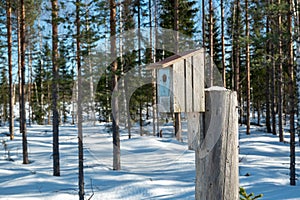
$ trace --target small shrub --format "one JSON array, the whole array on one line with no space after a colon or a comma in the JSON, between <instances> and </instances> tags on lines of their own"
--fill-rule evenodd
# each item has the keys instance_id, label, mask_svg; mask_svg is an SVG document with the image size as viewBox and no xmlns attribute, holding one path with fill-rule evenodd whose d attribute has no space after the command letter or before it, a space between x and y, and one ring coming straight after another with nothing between
<instances>
[{"instance_id":1,"label":"small shrub","mask_svg":"<svg viewBox=\"0 0 300 200\"><path fill-rule=\"evenodd\" d=\"M260 194L255 196L254 193L247 194L246 190L242 187L241 186L239 192L240 196L240 200L255 200L264 196L262 195L264 194Z\"/></svg>"}]
</instances>

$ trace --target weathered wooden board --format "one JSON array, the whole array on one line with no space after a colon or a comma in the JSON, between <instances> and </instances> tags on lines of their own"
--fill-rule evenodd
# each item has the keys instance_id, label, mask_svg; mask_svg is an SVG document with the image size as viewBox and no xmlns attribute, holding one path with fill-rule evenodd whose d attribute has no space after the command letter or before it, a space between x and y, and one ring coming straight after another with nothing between
<instances>
[{"instance_id":1,"label":"weathered wooden board","mask_svg":"<svg viewBox=\"0 0 300 200\"><path fill-rule=\"evenodd\" d=\"M196 150L197 148L200 144L199 136L200 134L200 113L198 112L191 112L187 113L188 135L188 149L191 150Z\"/></svg>"},{"instance_id":2,"label":"weathered wooden board","mask_svg":"<svg viewBox=\"0 0 300 200\"><path fill-rule=\"evenodd\" d=\"M193 76L192 69L192 61L191 57L189 57L185 59L185 89L186 107L185 112L193 112L193 79L192 74ZM204 91L204 88L203 89Z\"/></svg>"},{"instance_id":3,"label":"weathered wooden board","mask_svg":"<svg viewBox=\"0 0 300 200\"><path fill-rule=\"evenodd\" d=\"M195 199L200 200L206 199L215 200L239 200L239 194L238 163L238 142L237 97L236 93L226 90L211 89L206 92L206 106L204 130L204 139L200 142L200 146L197 147L196 154L196 186Z\"/></svg>"},{"instance_id":4,"label":"weathered wooden board","mask_svg":"<svg viewBox=\"0 0 300 200\"><path fill-rule=\"evenodd\" d=\"M204 112L205 112L205 93L204 89L205 87L204 68L204 56L205 56L204 52L201 54L197 54L193 56L193 74L194 74L193 78L194 88L193 86L194 102L194 106L193 111Z\"/></svg>"},{"instance_id":5,"label":"weathered wooden board","mask_svg":"<svg viewBox=\"0 0 300 200\"><path fill-rule=\"evenodd\" d=\"M174 86L173 91L174 99L174 112L185 112L186 108L185 107L185 87L184 81L185 83L184 74L184 60L181 60L173 64L173 74Z\"/></svg>"}]
</instances>

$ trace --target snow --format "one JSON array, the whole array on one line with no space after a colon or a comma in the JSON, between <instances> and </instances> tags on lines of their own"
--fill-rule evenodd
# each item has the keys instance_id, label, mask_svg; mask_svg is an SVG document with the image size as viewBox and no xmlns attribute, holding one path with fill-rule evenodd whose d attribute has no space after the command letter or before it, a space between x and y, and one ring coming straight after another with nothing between
<instances>
[{"instance_id":1,"label":"snow","mask_svg":"<svg viewBox=\"0 0 300 200\"><path fill-rule=\"evenodd\" d=\"M133 127L133 138L129 139L123 126L121 130L121 161L122 171L112 171L112 142L109 124L101 123L94 126L88 124L84 126L84 165L86 198L103 200L126 199L134 200L147 199L194 199L195 175L194 152L188 149L186 138L186 125L183 125L183 142L176 141L172 134L173 127L171 123L166 124L162 127L164 131L164 138L158 138L151 135L139 136L139 127ZM69 200L78 199L78 162L77 157L78 151L76 126L70 125L64 125L60 127L60 157L61 177L52 177L52 139L51 126L43 126L33 125L28 128L28 147L30 164L26 165L22 164L22 138L16 126L16 135L14 140L10 141L4 133L8 131L8 127L0 127L0 166L0 199L11 200L20 199L27 200L53 200L60 199ZM258 127L252 127L250 136L245 135L245 127L240 127L240 136L239 141L240 149L239 162L240 185L246 188L247 192L253 192L257 194L264 193L264 199L280 200L285 199L300 199L299 180L296 186L289 186L289 143L279 143L278 137L266 133ZM144 127L151 134L152 124ZM297 156L299 156L299 148L297 145L296 150ZM288 141L288 134L285 139Z\"/></svg>"},{"instance_id":2,"label":"snow","mask_svg":"<svg viewBox=\"0 0 300 200\"><path fill-rule=\"evenodd\" d=\"M219 86L212 86L210 87L205 89L205 91L227 91L227 89L223 87Z\"/></svg>"}]
</instances>

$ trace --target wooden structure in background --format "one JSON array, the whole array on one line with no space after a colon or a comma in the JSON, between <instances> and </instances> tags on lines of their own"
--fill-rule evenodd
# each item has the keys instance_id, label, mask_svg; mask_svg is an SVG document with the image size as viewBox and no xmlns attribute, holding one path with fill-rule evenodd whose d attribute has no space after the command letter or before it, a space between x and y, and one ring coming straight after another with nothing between
<instances>
[{"instance_id":1,"label":"wooden structure in background","mask_svg":"<svg viewBox=\"0 0 300 200\"><path fill-rule=\"evenodd\" d=\"M204 49L200 49L183 53L178 55L174 55L163 60L159 62L151 64L146 68L151 69L157 69L158 98L158 104L165 109L159 112L177 113L184 112L205 112L204 87L204 56L205 54Z\"/></svg>"},{"instance_id":2,"label":"wooden structure in background","mask_svg":"<svg viewBox=\"0 0 300 200\"><path fill-rule=\"evenodd\" d=\"M158 103L165 109L158 112L165 112L178 113L182 112L187 113L188 119L188 148L195 150L196 173L195 196L195 200L239 200L238 159L238 127L237 94L222 87L211 87L205 90L204 77L205 71L204 67L205 53L204 49L199 49L172 56L162 61L149 65L148 69L157 69Z\"/></svg>"}]
</instances>

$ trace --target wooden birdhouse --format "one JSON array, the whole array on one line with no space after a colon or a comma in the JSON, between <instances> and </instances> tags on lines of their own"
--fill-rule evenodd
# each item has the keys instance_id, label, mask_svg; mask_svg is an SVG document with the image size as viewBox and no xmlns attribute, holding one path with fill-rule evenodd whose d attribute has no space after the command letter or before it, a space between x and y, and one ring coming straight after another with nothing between
<instances>
[{"instance_id":1,"label":"wooden birdhouse","mask_svg":"<svg viewBox=\"0 0 300 200\"><path fill-rule=\"evenodd\" d=\"M156 63L154 63L148 66L147 69L156 69L156 73L158 103L162 109L160 109L160 112L168 112L172 113L187 112L204 112L205 110L204 76L204 67L205 53L204 49L199 49L191 51L182 53L178 55L174 55Z\"/></svg>"}]
</instances>

